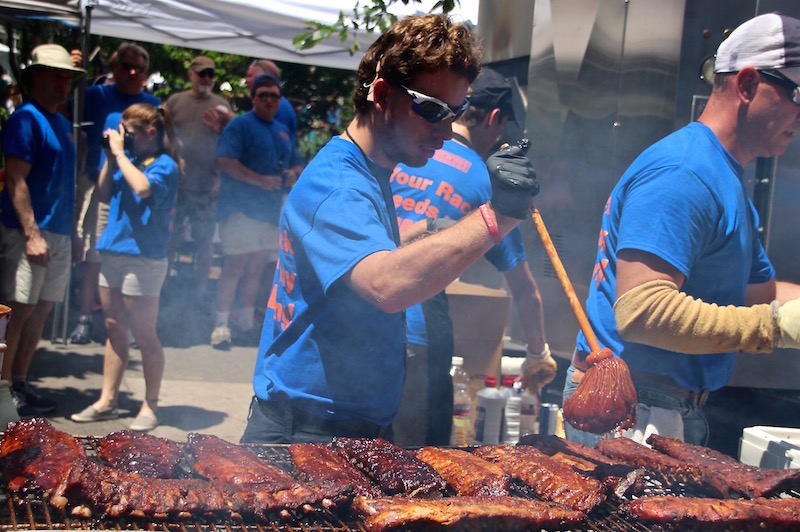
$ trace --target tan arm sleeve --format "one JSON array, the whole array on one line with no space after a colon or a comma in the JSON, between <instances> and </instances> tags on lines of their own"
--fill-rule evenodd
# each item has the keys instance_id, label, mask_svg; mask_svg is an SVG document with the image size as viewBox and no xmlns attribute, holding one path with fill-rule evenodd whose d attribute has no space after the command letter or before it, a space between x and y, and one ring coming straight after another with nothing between
<instances>
[{"instance_id":1,"label":"tan arm sleeve","mask_svg":"<svg viewBox=\"0 0 800 532\"><path fill-rule=\"evenodd\" d=\"M691 354L705 354L730 352L767 353L772 351L775 341L774 314L769 303L749 307L723 306L707 303L679 291L677 285L670 281L656 280L650 281L631 289L618 298L614 308L618 331L624 340L648 345L677 352Z\"/></svg>"}]
</instances>

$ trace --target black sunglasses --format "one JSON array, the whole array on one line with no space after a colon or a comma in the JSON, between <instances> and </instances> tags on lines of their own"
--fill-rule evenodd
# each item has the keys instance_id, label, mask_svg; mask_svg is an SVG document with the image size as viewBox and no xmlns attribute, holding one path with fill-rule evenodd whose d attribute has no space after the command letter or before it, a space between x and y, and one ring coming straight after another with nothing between
<instances>
[{"instance_id":1,"label":"black sunglasses","mask_svg":"<svg viewBox=\"0 0 800 532\"><path fill-rule=\"evenodd\" d=\"M133 69L137 74L141 74L145 71L146 67L122 62L124 63L120 63L121 68L126 71L129 72Z\"/></svg>"},{"instance_id":2,"label":"black sunglasses","mask_svg":"<svg viewBox=\"0 0 800 532\"><path fill-rule=\"evenodd\" d=\"M800 87L792 81L777 73L764 70L759 72L763 77L787 89L791 100L794 104L800 106Z\"/></svg>"},{"instance_id":3,"label":"black sunglasses","mask_svg":"<svg viewBox=\"0 0 800 532\"><path fill-rule=\"evenodd\" d=\"M261 92L256 94L256 97L262 100L269 100L276 101L280 99L281 98L280 94L277 94L269 92Z\"/></svg>"},{"instance_id":4,"label":"black sunglasses","mask_svg":"<svg viewBox=\"0 0 800 532\"><path fill-rule=\"evenodd\" d=\"M432 123L436 123L450 118L457 119L460 115L464 113L469 106L469 100L465 99L464 103L457 107L452 107L445 102L436 98L429 96L401 85L401 87L412 98L412 110L427 121Z\"/></svg>"},{"instance_id":5,"label":"black sunglasses","mask_svg":"<svg viewBox=\"0 0 800 532\"><path fill-rule=\"evenodd\" d=\"M213 69L208 68L196 73L198 77L205 78L209 78L214 79L215 77L215 70Z\"/></svg>"}]
</instances>

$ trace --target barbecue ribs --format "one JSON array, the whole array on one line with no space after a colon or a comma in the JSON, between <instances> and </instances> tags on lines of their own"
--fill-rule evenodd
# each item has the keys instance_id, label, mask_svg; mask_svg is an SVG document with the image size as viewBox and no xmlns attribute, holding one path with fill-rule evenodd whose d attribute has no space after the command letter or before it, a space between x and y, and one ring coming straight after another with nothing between
<instances>
[{"instance_id":1,"label":"barbecue ribs","mask_svg":"<svg viewBox=\"0 0 800 532\"><path fill-rule=\"evenodd\" d=\"M509 487L512 479L500 466L482 459L469 452L458 449L447 449L431 447L425 447L416 451L416 457L434 468L438 474L442 476L450 487L460 496L490 496L509 495Z\"/></svg>"},{"instance_id":2,"label":"barbecue ribs","mask_svg":"<svg viewBox=\"0 0 800 532\"><path fill-rule=\"evenodd\" d=\"M440 496L446 485L445 481L427 464L418 459L410 452L382 439L336 437L332 440L332 446L348 460L359 468L377 483L383 492L389 495L402 494L410 496Z\"/></svg>"},{"instance_id":3,"label":"barbecue ribs","mask_svg":"<svg viewBox=\"0 0 800 532\"><path fill-rule=\"evenodd\" d=\"M518 445L528 445L537 449L557 461L570 466L577 471L600 480L617 499L628 495L641 493L644 488L645 469L612 460L593 448L552 435L530 435L521 437Z\"/></svg>"},{"instance_id":4,"label":"barbecue ribs","mask_svg":"<svg viewBox=\"0 0 800 532\"><path fill-rule=\"evenodd\" d=\"M565 529L582 521L585 515L581 512L567 509L562 506L539 501L504 496L490 497L466 497L431 499L416 499L397 496L380 499L368 499L361 497L354 499L354 509L364 518L368 530L373 532L423 530L471 531L484 530L522 531L546 529Z\"/></svg>"},{"instance_id":5,"label":"barbecue ribs","mask_svg":"<svg viewBox=\"0 0 800 532\"><path fill-rule=\"evenodd\" d=\"M577 473L570 467L557 462L536 449L526 446L489 445L477 448L474 452L477 456L500 465L506 473L530 486L541 499L562 504L569 508L587 513L605 500L604 488L599 481Z\"/></svg>"},{"instance_id":6,"label":"barbecue ribs","mask_svg":"<svg viewBox=\"0 0 800 532\"><path fill-rule=\"evenodd\" d=\"M289 446L289 451L297 478L302 481L314 486L329 487L352 486L354 495L376 498L384 495L378 487L358 469L338 453L323 444L303 443L296 443Z\"/></svg>"},{"instance_id":7,"label":"barbecue ribs","mask_svg":"<svg viewBox=\"0 0 800 532\"><path fill-rule=\"evenodd\" d=\"M85 449L74 437L53 427L46 419L35 418L21 421L8 423L0 449L0 459L3 475L11 492L24 494L29 493L40 493L46 496L58 485L59 480L75 462L86 457Z\"/></svg>"},{"instance_id":8,"label":"barbecue ribs","mask_svg":"<svg viewBox=\"0 0 800 532\"><path fill-rule=\"evenodd\" d=\"M709 474L706 470L664 454L627 438L613 438L601 440L595 448L610 458L638 467L643 467L649 472L657 475L670 482L682 482L706 488L719 496L725 497L729 496L729 488L724 480Z\"/></svg>"},{"instance_id":9,"label":"barbecue ribs","mask_svg":"<svg viewBox=\"0 0 800 532\"><path fill-rule=\"evenodd\" d=\"M261 459L251 450L234 444L215 436L206 434L190 433L188 437L188 447L194 458L193 468L197 473L206 478L227 484L238 485L245 485L258 484L271 491L277 491L291 488L297 485L296 481L287 473L278 467L270 464Z\"/></svg>"},{"instance_id":10,"label":"barbecue ribs","mask_svg":"<svg viewBox=\"0 0 800 532\"><path fill-rule=\"evenodd\" d=\"M157 437L147 433L124 430L111 433L98 441L98 456L111 466L115 468L153 478L175 478L178 473L180 464L183 454L181 447L174 441L164 438Z\"/></svg>"},{"instance_id":11,"label":"barbecue ribs","mask_svg":"<svg viewBox=\"0 0 800 532\"><path fill-rule=\"evenodd\" d=\"M711 528L767 530L797 530L800 525L800 499L715 499L658 496L642 498L626 504L621 507L622 514L632 516L647 522L667 525L684 530L690 527L705 531Z\"/></svg>"},{"instance_id":12,"label":"barbecue ribs","mask_svg":"<svg viewBox=\"0 0 800 532\"><path fill-rule=\"evenodd\" d=\"M719 479L726 483L732 490L752 498L765 496L792 489L800 488L800 470L796 469L782 470L774 470L755 467L744 464L729 456L709 448L686 443L679 440L653 434L647 440L656 450L704 471L707 477L711 477Z\"/></svg>"}]
</instances>

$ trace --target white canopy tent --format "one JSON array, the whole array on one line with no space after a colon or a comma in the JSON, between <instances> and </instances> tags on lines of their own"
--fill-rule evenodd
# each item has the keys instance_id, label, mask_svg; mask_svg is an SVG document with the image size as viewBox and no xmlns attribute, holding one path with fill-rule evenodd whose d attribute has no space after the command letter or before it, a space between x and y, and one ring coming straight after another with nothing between
<instances>
[{"instance_id":1,"label":"white canopy tent","mask_svg":"<svg viewBox=\"0 0 800 532\"><path fill-rule=\"evenodd\" d=\"M337 35L307 50L298 51L293 47L292 38L307 30L309 20L332 24L336 22L340 12L351 13L357 0L35 0L3 0L0 12L22 16L43 16L79 27L86 21L92 34L222 52L245 56L267 58L279 61L355 70L364 51L377 35L358 32L358 40L361 50L352 56L348 50L353 41L341 42ZM397 16L430 9L435 0L425 0L421 3L399 4L391 9ZM461 0L460 17L477 22L478 0Z\"/></svg>"}]
</instances>

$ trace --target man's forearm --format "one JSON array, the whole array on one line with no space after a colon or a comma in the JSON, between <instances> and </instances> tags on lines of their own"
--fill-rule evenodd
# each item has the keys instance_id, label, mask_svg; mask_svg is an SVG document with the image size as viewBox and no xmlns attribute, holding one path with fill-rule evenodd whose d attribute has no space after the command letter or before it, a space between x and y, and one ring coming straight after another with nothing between
<instances>
[{"instance_id":1,"label":"man's forearm","mask_svg":"<svg viewBox=\"0 0 800 532\"><path fill-rule=\"evenodd\" d=\"M29 240L40 235L40 233L33 210L31 196L26 179L31 167L31 165L19 159L12 157L7 158L6 177L6 186L8 189L9 196L25 237Z\"/></svg>"}]
</instances>

